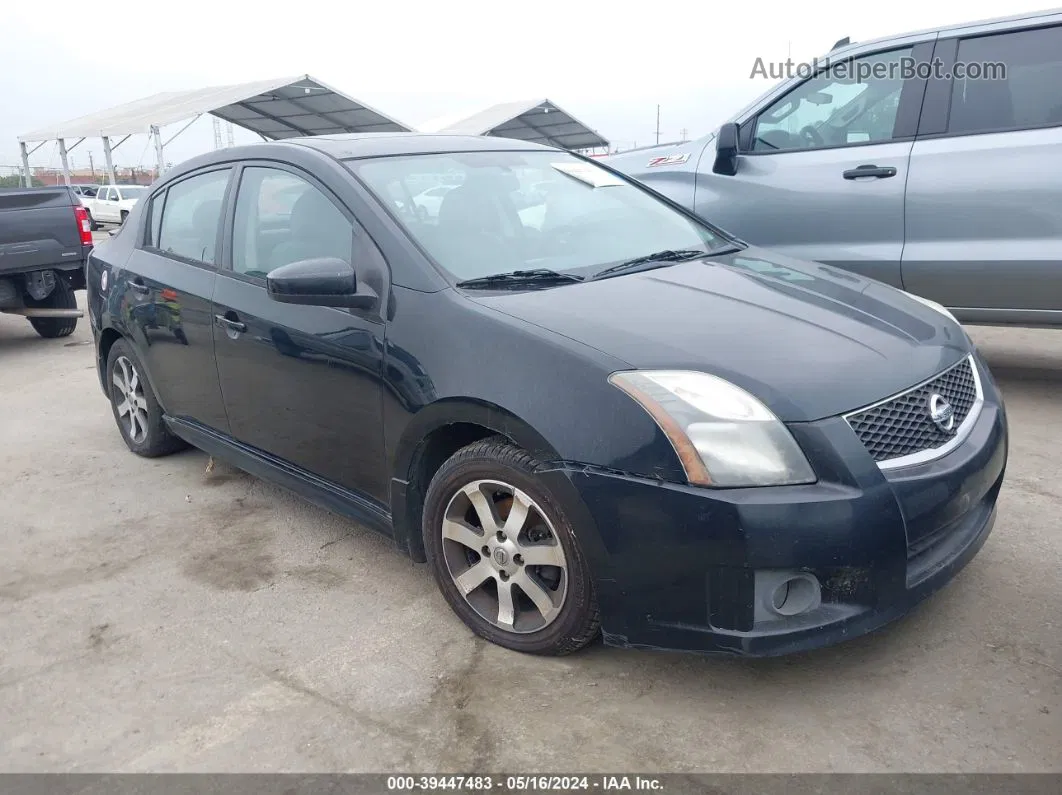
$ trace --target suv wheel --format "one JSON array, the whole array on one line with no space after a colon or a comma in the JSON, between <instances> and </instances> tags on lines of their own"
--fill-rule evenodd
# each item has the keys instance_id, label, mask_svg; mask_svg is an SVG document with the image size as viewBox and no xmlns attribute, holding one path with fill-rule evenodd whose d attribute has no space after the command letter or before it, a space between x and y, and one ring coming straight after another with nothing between
<instances>
[{"instance_id":1,"label":"suv wheel","mask_svg":"<svg viewBox=\"0 0 1062 795\"><path fill-rule=\"evenodd\" d=\"M75 292L65 277L56 273L54 290L42 300L36 300L27 295L24 300L25 304L28 308L77 309L77 301ZM75 330L77 323L77 317L62 318L53 318L39 317L29 319L30 324L41 337L48 338L60 338L68 336Z\"/></svg>"},{"instance_id":2,"label":"suv wheel","mask_svg":"<svg viewBox=\"0 0 1062 795\"><path fill-rule=\"evenodd\" d=\"M474 633L508 649L539 654L564 655L582 648L599 634L599 616L591 575L572 528L558 503L536 477L540 464L526 452L501 439L488 439L465 447L444 463L432 480L425 500L423 530L425 547L437 584L453 610Z\"/></svg>"},{"instance_id":3,"label":"suv wheel","mask_svg":"<svg viewBox=\"0 0 1062 795\"><path fill-rule=\"evenodd\" d=\"M164 423L162 411L146 378L142 364L130 345L124 340L117 340L110 350L107 367L107 383L113 413L125 443L132 452L143 457L157 457L173 453L187 446L185 442L169 432Z\"/></svg>"}]
</instances>

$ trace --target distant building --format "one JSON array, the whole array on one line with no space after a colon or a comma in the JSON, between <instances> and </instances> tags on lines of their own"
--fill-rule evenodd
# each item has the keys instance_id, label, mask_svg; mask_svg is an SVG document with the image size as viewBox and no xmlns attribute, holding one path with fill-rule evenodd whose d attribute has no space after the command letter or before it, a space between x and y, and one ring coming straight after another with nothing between
<instances>
[{"instance_id":1,"label":"distant building","mask_svg":"<svg viewBox=\"0 0 1062 795\"><path fill-rule=\"evenodd\" d=\"M156 177L155 171L136 168L115 168L116 182L123 184L150 185ZM70 172L70 183L93 184L106 184L107 178L104 169L96 169L95 172L87 169L77 169ZM39 168L33 168L33 177L45 185L60 185L64 183L64 178L61 169Z\"/></svg>"}]
</instances>

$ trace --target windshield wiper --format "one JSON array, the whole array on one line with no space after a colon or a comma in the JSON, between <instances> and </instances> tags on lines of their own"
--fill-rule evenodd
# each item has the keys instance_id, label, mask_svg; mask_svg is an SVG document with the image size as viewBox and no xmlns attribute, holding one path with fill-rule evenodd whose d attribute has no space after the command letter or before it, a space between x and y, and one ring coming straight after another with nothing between
<instances>
[{"instance_id":1,"label":"windshield wiper","mask_svg":"<svg viewBox=\"0 0 1062 795\"><path fill-rule=\"evenodd\" d=\"M628 260L595 273L591 278L595 279L637 268L650 269L646 266L657 267L663 267L668 264L686 261L698 258L710 256L713 252L701 250L665 250Z\"/></svg>"},{"instance_id":2,"label":"windshield wiper","mask_svg":"<svg viewBox=\"0 0 1062 795\"><path fill-rule=\"evenodd\" d=\"M572 274L568 274L546 269L530 269L494 274L465 280L457 283L457 287L466 288L487 287L504 285L539 284L557 284L577 282L583 281L583 277Z\"/></svg>"}]
</instances>

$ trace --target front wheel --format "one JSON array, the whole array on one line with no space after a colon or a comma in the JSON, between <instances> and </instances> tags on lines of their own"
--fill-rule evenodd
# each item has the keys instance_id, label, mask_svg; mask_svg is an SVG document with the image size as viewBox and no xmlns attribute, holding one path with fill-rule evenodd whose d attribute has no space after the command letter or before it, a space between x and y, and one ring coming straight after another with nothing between
<instances>
[{"instance_id":1,"label":"front wheel","mask_svg":"<svg viewBox=\"0 0 1062 795\"><path fill-rule=\"evenodd\" d=\"M423 531L425 547L438 586L452 609L474 633L508 649L530 653L560 655L577 651L598 636L600 620L591 574L572 528L561 507L536 476L541 465L527 453L502 439L488 439L465 447L444 463L432 480L425 500Z\"/></svg>"}]
</instances>

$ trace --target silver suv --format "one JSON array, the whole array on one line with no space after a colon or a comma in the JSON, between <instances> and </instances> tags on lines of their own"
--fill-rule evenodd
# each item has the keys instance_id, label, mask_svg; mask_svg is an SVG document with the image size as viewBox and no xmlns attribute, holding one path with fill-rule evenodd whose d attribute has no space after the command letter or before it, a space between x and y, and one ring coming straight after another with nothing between
<instances>
[{"instance_id":1,"label":"silver suv","mask_svg":"<svg viewBox=\"0 0 1062 795\"><path fill-rule=\"evenodd\" d=\"M964 323L1062 325L1062 11L1054 10L910 34L858 44L840 43L814 66L819 70L787 79L740 112L716 132L694 141L626 152L603 160L751 243L869 276L946 305Z\"/></svg>"}]
</instances>

